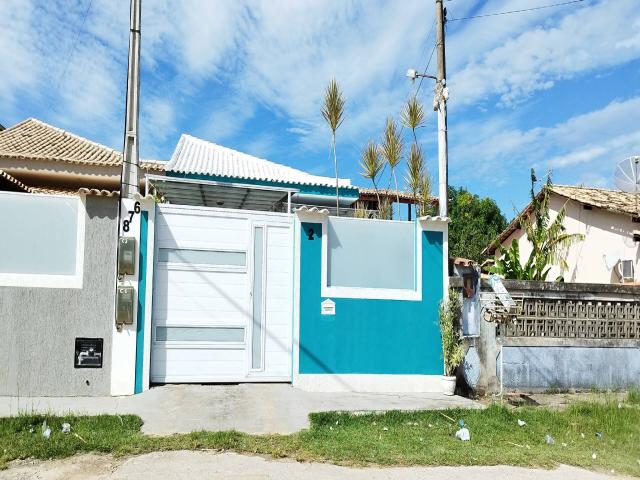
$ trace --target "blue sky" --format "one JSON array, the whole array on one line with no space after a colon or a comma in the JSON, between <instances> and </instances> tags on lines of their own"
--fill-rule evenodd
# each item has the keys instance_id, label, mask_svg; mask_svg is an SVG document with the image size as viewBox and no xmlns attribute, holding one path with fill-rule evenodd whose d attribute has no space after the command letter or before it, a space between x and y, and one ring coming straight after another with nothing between
<instances>
[{"instance_id":1,"label":"blue sky","mask_svg":"<svg viewBox=\"0 0 640 480\"><path fill-rule=\"evenodd\" d=\"M140 142L142 158L169 159L181 133L188 133L223 145L329 177L334 172L329 156L329 133L319 112L324 87L333 75L340 82L347 100L345 119L337 134L340 173L358 185L369 186L359 173L360 150L369 139L378 140L387 116L398 118L404 101L416 90L404 75L408 68L424 69L433 47L433 0L377 1L327 1L143 0L142 31L141 124ZM640 154L640 6L637 0L585 0L579 3L525 13L451 22L447 26L447 52L449 103L450 183L495 199L508 217L527 202L529 168L542 172L552 168L556 183L612 187L614 164L628 156ZM7 127L25 118L34 117L121 150L128 37L128 0L29 1L4 0L0 20L0 122ZM550 0L447 0L449 19L556 3ZM425 81L418 95L428 111L427 124L419 133L433 182L437 183L435 114L431 111L432 85ZM435 57L428 68L434 73Z\"/></svg>"}]
</instances>

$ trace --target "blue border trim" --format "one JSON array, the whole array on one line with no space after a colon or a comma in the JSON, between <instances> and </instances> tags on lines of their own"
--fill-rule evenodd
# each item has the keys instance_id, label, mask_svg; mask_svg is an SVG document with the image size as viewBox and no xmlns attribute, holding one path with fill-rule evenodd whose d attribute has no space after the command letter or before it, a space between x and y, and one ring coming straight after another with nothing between
<instances>
[{"instance_id":1,"label":"blue border trim","mask_svg":"<svg viewBox=\"0 0 640 480\"><path fill-rule=\"evenodd\" d=\"M144 346L144 331L145 309L147 266L147 249L148 227L148 211L142 211L141 215L140 238L138 280L138 304L136 330L136 350L135 373L135 380L134 393L141 393L143 389Z\"/></svg>"}]
</instances>

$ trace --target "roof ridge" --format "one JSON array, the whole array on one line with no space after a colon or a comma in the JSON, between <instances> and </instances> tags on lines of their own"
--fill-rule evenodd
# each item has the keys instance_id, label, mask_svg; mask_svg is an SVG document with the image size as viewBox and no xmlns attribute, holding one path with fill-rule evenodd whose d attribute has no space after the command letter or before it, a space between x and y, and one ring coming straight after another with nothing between
<instances>
[{"instance_id":1,"label":"roof ridge","mask_svg":"<svg viewBox=\"0 0 640 480\"><path fill-rule=\"evenodd\" d=\"M3 134L19 127L30 123L34 123L59 133L66 134L75 139L102 148L118 155L122 155L122 152L119 151L112 148L69 131L52 125L39 119L32 117L30 117L2 131Z\"/></svg>"}]
</instances>

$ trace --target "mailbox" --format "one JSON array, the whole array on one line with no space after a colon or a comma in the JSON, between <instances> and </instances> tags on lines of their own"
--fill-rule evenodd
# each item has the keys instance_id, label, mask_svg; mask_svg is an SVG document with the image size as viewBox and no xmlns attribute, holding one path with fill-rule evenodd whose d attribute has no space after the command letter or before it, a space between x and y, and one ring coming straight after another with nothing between
<instances>
[{"instance_id":1,"label":"mailbox","mask_svg":"<svg viewBox=\"0 0 640 480\"><path fill-rule=\"evenodd\" d=\"M136 240L134 237L120 237L118 245L118 275L131 275L135 274Z\"/></svg>"},{"instance_id":2,"label":"mailbox","mask_svg":"<svg viewBox=\"0 0 640 480\"><path fill-rule=\"evenodd\" d=\"M134 306L134 288L130 286L117 286L116 305L116 323L121 324L133 324Z\"/></svg>"}]
</instances>

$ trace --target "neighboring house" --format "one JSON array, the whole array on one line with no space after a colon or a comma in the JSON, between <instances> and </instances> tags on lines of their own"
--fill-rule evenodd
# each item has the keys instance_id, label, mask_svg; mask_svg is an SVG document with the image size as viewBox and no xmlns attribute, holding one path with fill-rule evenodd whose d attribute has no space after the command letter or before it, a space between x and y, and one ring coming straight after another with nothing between
<instances>
[{"instance_id":1,"label":"neighboring house","mask_svg":"<svg viewBox=\"0 0 640 480\"><path fill-rule=\"evenodd\" d=\"M565 226L567 233L584 234L584 240L576 243L569 248L565 256L569 269L562 273L557 265L551 269L547 280L554 280L561 275L566 282L589 283L631 283L640 281L640 215L638 209L640 201L634 194L599 188L593 188L578 186L552 185L549 189L550 194L549 207L551 221L564 206L566 210ZM520 256L524 262L532 250L524 231L520 226L520 218L526 218L532 212L530 203L499 237L499 243L506 248L515 240L519 242ZM492 244L485 249L485 254L497 254L496 246Z\"/></svg>"},{"instance_id":2,"label":"neighboring house","mask_svg":"<svg viewBox=\"0 0 640 480\"><path fill-rule=\"evenodd\" d=\"M378 197L381 201L386 199L391 203L397 203L399 198L398 216L403 217L401 205L406 204L406 219L411 220L415 215L416 208L412 207L418 203L414 195L409 191L401 191L397 192L392 189L382 189L364 188L360 188L359 191L360 192L359 201L366 210L378 210ZM438 199L433 197L429 200L435 212L437 211Z\"/></svg>"},{"instance_id":3,"label":"neighboring house","mask_svg":"<svg viewBox=\"0 0 640 480\"><path fill-rule=\"evenodd\" d=\"M80 188L85 188L112 192L119 189L122 160L122 153L36 119L30 118L0 132L0 169L36 192L40 191L70 193L75 192ZM144 186L144 178L147 173L163 173L165 161L141 160L141 186Z\"/></svg>"},{"instance_id":4,"label":"neighboring house","mask_svg":"<svg viewBox=\"0 0 640 480\"><path fill-rule=\"evenodd\" d=\"M428 216L412 222L329 217L336 201L335 178L317 176L183 134L169 162L141 161L141 194L124 206L120 240L135 247L130 265L116 275L118 235L118 186L122 159L119 152L32 119L0 132L0 178L7 191L0 193L0 222L9 233L0 237L0 251L12 253L0 258L0 365L0 395L121 395L142 392L153 383L286 382L310 390L409 391L438 391L442 364L437 310L448 284L446 219ZM346 179L339 179L340 214L359 199L359 190ZM116 291L125 301L116 304Z\"/></svg>"}]
</instances>

